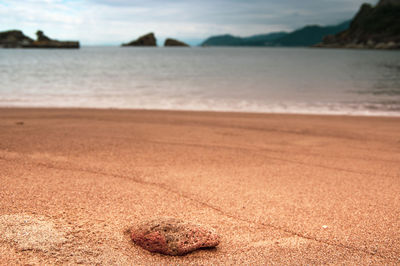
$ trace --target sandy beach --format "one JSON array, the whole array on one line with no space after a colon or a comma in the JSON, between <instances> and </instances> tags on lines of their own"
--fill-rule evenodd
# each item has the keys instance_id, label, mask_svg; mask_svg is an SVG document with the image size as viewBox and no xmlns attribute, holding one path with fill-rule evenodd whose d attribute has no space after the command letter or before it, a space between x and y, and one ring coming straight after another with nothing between
<instances>
[{"instance_id":1,"label":"sandy beach","mask_svg":"<svg viewBox=\"0 0 400 266\"><path fill-rule=\"evenodd\" d=\"M0 264L100 264L104 265L201 264L400 264L400 117L364 117L161 111L74 109L25 109L1 108L0 114ZM172 257L151 253L133 244L128 233L129 229L143 221L159 216L169 216L209 226L215 229L221 237L221 244L215 249L197 251L182 257Z\"/></svg>"}]
</instances>

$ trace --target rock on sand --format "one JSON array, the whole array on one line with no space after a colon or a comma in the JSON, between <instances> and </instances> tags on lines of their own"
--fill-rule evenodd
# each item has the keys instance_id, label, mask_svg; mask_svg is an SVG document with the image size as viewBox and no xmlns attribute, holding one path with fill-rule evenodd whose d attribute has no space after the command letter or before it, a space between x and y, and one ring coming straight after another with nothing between
<instances>
[{"instance_id":1,"label":"rock on sand","mask_svg":"<svg viewBox=\"0 0 400 266\"><path fill-rule=\"evenodd\" d=\"M132 229L131 233L131 237L135 244L136 244L147 250L167 255L184 255L195 250L202 248L209 248L217 246L220 242L219 237L214 230L200 225L192 224L173 218L160 218L142 224L137 228Z\"/></svg>"}]
</instances>

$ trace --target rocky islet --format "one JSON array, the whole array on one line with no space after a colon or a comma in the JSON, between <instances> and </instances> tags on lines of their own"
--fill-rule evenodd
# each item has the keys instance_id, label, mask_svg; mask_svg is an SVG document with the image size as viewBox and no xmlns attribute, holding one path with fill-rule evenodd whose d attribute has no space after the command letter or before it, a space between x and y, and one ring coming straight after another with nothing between
<instances>
[{"instance_id":1,"label":"rocky islet","mask_svg":"<svg viewBox=\"0 0 400 266\"><path fill-rule=\"evenodd\" d=\"M9 30L11 31L0 32L0 48L70 48L77 49L81 47L79 41L60 41L47 37L41 30L37 31L36 36L37 34L37 39L35 40L23 34L23 32L19 30Z\"/></svg>"},{"instance_id":2,"label":"rocky islet","mask_svg":"<svg viewBox=\"0 0 400 266\"><path fill-rule=\"evenodd\" d=\"M149 33L147 34L142 36L137 39L125 44L122 44L123 47L132 46L144 46L153 47L157 46L156 39L154 33Z\"/></svg>"},{"instance_id":3,"label":"rocky islet","mask_svg":"<svg viewBox=\"0 0 400 266\"><path fill-rule=\"evenodd\" d=\"M185 43L175 39L173 39L169 38L165 40L164 46L167 47L189 47L189 45Z\"/></svg>"},{"instance_id":4,"label":"rocky islet","mask_svg":"<svg viewBox=\"0 0 400 266\"><path fill-rule=\"evenodd\" d=\"M144 35L139 37L139 38L128 43L125 43L120 46L127 47L156 47L157 45L157 40L154 33L149 33ZM166 47L189 47L189 45L185 43L175 39L169 38L167 38L164 43L165 48Z\"/></svg>"}]
</instances>

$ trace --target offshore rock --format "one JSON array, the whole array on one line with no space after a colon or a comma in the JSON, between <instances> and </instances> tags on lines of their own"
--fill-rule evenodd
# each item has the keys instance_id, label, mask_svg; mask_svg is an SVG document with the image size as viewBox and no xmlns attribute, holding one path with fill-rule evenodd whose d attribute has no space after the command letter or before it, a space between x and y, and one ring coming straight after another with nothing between
<instances>
[{"instance_id":1,"label":"offshore rock","mask_svg":"<svg viewBox=\"0 0 400 266\"><path fill-rule=\"evenodd\" d=\"M184 255L198 249L215 247L220 243L220 239L214 230L200 225L188 223L174 218L160 218L145 223L131 231L131 237L134 243L149 251L163 254L176 256L177 255Z\"/></svg>"},{"instance_id":2,"label":"offshore rock","mask_svg":"<svg viewBox=\"0 0 400 266\"><path fill-rule=\"evenodd\" d=\"M51 39L45 35L44 34L43 32L39 30L36 34L37 36L37 40L33 42L30 46L25 46L25 48L72 48L76 49L81 47L78 41L60 41L52 39Z\"/></svg>"},{"instance_id":3,"label":"offshore rock","mask_svg":"<svg viewBox=\"0 0 400 266\"><path fill-rule=\"evenodd\" d=\"M22 31L18 30L9 30L11 31L0 32L0 48L22 48L29 45L34 41L30 38L24 35Z\"/></svg>"},{"instance_id":4,"label":"offshore rock","mask_svg":"<svg viewBox=\"0 0 400 266\"><path fill-rule=\"evenodd\" d=\"M185 43L174 39L169 38L165 40L164 46L167 47L189 47L189 45Z\"/></svg>"},{"instance_id":5,"label":"offshore rock","mask_svg":"<svg viewBox=\"0 0 400 266\"><path fill-rule=\"evenodd\" d=\"M149 46L154 47L152 46L157 46L156 41L156 39L154 33L149 33L145 35L138 38L138 39L125 44L123 44L121 45L125 47L128 46Z\"/></svg>"},{"instance_id":6,"label":"offshore rock","mask_svg":"<svg viewBox=\"0 0 400 266\"><path fill-rule=\"evenodd\" d=\"M79 42L75 41L60 41L51 39L45 35L40 29L37 33L37 39L36 41L24 35L22 31L16 30L11 31L1 32L0 35L0 47L3 48L79 48L80 46Z\"/></svg>"},{"instance_id":7,"label":"offshore rock","mask_svg":"<svg viewBox=\"0 0 400 266\"><path fill-rule=\"evenodd\" d=\"M39 30L39 32L38 30L36 34L37 36L37 41L40 42L46 42L53 41L50 38L45 35L44 34L43 32Z\"/></svg>"}]
</instances>

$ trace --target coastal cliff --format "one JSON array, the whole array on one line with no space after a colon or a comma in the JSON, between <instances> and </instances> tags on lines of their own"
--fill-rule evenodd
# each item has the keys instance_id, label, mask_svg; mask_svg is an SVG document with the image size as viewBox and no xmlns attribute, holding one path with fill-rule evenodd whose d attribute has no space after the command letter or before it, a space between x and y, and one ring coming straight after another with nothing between
<instances>
[{"instance_id":1,"label":"coastal cliff","mask_svg":"<svg viewBox=\"0 0 400 266\"><path fill-rule=\"evenodd\" d=\"M46 36L43 32L39 30L36 34L37 34L37 40L34 40L29 37L24 35L22 31L18 30L9 30L11 31L1 32L0 35L0 48L72 48L77 49L81 47L78 41L60 41L52 39Z\"/></svg>"},{"instance_id":2,"label":"coastal cliff","mask_svg":"<svg viewBox=\"0 0 400 266\"><path fill-rule=\"evenodd\" d=\"M339 48L379 49L400 49L400 0L380 0L376 6L372 6L369 4L363 4L351 23L349 29L334 35L329 35L324 38L322 43L316 45L316 47Z\"/></svg>"}]
</instances>

